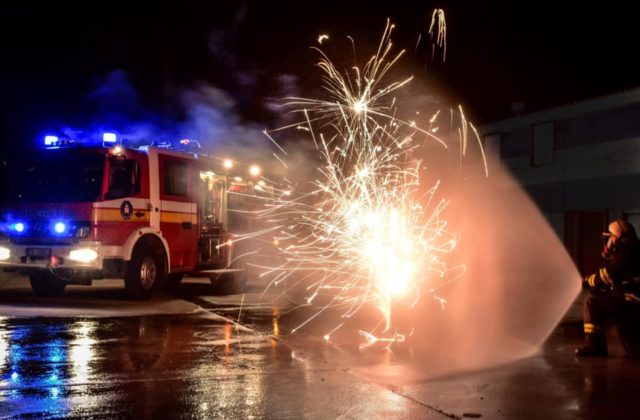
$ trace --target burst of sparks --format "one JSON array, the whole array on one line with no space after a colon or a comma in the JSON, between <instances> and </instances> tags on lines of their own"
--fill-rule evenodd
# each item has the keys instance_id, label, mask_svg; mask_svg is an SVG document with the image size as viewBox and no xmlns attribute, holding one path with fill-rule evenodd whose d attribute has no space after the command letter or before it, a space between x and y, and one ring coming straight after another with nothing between
<instances>
[{"instance_id":1,"label":"burst of sparks","mask_svg":"<svg viewBox=\"0 0 640 420\"><path fill-rule=\"evenodd\" d=\"M323 337L327 339L366 305L373 303L381 314L380 329L387 337L378 336L375 330L359 332L366 340L365 347L378 343L402 342L406 337L396 331L388 337L392 327L392 309L396 302L409 302L413 307L424 290L431 294L463 271L463 267L449 268L443 257L455 248L456 241L442 216L450 201L437 198L439 181L427 189L421 183L422 161L415 157L414 137L421 136L448 147L436 134L439 111L429 119L426 127L396 117L396 100L390 95L408 84L412 78L385 83L391 67L402 57L404 50L394 55L390 36L394 26L388 23L376 53L362 68L356 65L342 74L322 51L318 65L323 73L324 88L330 99L290 98L290 103L303 118L303 122L290 126L310 134L322 161L311 192L292 194L293 188L282 188L259 215L273 225L268 231L279 252L280 263L273 266L262 266L262 276L270 278L273 286L284 285L285 290L302 289L305 293L304 305L316 305L316 313L293 330L294 332L328 309L340 309L343 321ZM461 152L466 152L467 132L465 119L465 131L461 135ZM434 296L443 306L445 299Z\"/></svg>"}]
</instances>

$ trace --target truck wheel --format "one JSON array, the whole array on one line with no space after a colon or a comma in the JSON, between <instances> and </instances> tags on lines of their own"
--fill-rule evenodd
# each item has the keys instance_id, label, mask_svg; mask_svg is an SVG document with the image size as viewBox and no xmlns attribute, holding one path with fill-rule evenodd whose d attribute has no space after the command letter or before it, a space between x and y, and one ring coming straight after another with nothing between
<instances>
[{"instance_id":1,"label":"truck wheel","mask_svg":"<svg viewBox=\"0 0 640 420\"><path fill-rule=\"evenodd\" d=\"M149 298L158 285L162 283L166 275L166 266L164 252L162 249L146 241L146 243L140 243L135 247L128 265L125 277L125 285L127 293L132 299L143 300Z\"/></svg>"},{"instance_id":2,"label":"truck wheel","mask_svg":"<svg viewBox=\"0 0 640 420\"><path fill-rule=\"evenodd\" d=\"M36 295L43 296L55 296L61 294L64 290L66 286L66 282L49 273L45 273L43 274L34 274L29 276L30 283L33 291Z\"/></svg>"},{"instance_id":3,"label":"truck wheel","mask_svg":"<svg viewBox=\"0 0 640 420\"><path fill-rule=\"evenodd\" d=\"M209 277L214 293L226 295L233 294L240 294L245 292L246 286L246 281L243 276L239 275L236 273L230 272L232 273L223 273L218 275L214 275Z\"/></svg>"}]
</instances>

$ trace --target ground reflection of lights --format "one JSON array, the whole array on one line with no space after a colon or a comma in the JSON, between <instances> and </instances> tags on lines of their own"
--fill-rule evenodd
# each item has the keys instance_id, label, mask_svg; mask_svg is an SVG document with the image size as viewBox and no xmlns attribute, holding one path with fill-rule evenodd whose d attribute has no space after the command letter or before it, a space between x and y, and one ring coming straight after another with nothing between
<instances>
[{"instance_id":1,"label":"ground reflection of lights","mask_svg":"<svg viewBox=\"0 0 640 420\"><path fill-rule=\"evenodd\" d=\"M211 359L201 361L193 366L192 376L197 379L190 384L186 393L194 406L200 409L194 414L195 418L212 418L218 413L234 412L233 416L238 418L265 417L264 407L266 386L265 379L271 375L265 373L263 369L270 358L267 351L275 351L269 338L231 322L220 324L219 329L211 329L205 333L193 335L197 341L195 345L211 348Z\"/></svg>"},{"instance_id":2,"label":"ground reflection of lights","mask_svg":"<svg viewBox=\"0 0 640 420\"><path fill-rule=\"evenodd\" d=\"M4 318L0 317L0 374L2 377L6 366L8 362L7 362L9 355L8 348L9 350L8 334L4 326Z\"/></svg>"},{"instance_id":3,"label":"ground reflection of lights","mask_svg":"<svg viewBox=\"0 0 640 420\"><path fill-rule=\"evenodd\" d=\"M2 378L0 385L5 391L0 399L11 403L16 407L20 407L16 413L37 415L44 413L55 416L62 416L70 410L69 401L65 396L65 388L71 382L79 383L86 382L90 375L90 363L93 358L93 345L95 341L91 337L95 328L93 323L82 321L67 327L63 325L46 323L33 325L14 325L8 328L0 318L0 371ZM74 338L69 341L66 337L69 332Z\"/></svg>"},{"instance_id":4,"label":"ground reflection of lights","mask_svg":"<svg viewBox=\"0 0 640 420\"><path fill-rule=\"evenodd\" d=\"M224 327L224 339L225 341L224 345L225 347L224 352L225 356L227 356L231 354L231 345L232 327L230 323L226 323Z\"/></svg>"},{"instance_id":5,"label":"ground reflection of lights","mask_svg":"<svg viewBox=\"0 0 640 420\"><path fill-rule=\"evenodd\" d=\"M49 396L54 399L58 398L61 392L60 387L63 383L64 374L62 372L67 359L65 342L59 338L48 343L46 353L46 358L50 367L49 373L45 380L46 386L49 387Z\"/></svg>"},{"instance_id":6,"label":"ground reflection of lights","mask_svg":"<svg viewBox=\"0 0 640 420\"><path fill-rule=\"evenodd\" d=\"M58 325L44 323L32 325L8 324L5 319L0 318L0 391L0 403L5 403L17 408L12 411L13 415L48 416L63 416L68 410L68 400L64 399L65 372L65 366L67 362L67 349L65 339L60 337L66 333L66 328Z\"/></svg>"},{"instance_id":7,"label":"ground reflection of lights","mask_svg":"<svg viewBox=\"0 0 640 420\"><path fill-rule=\"evenodd\" d=\"M70 349L70 357L72 377L73 382L80 383L87 381L91 375L91 362L94 357L94 347L96 340L92 337L96 327L95 322L82 321L77 323L73 326L72 331L76 337L69 343Z\"/></svg>"},{"instance_id":8,"label":"ground reflection of lights","mask_svg":"<svg viewBox=\"0 0 640 420\"><path fill-rule=\"evenodd\" d=\"M9 338L9 348L8 361L10 373L10 378L13 383L17 383L21 382L20 370L25 357L23 347L21 343L24 335L22 332L17 333L12 331Z\"/></svg>"}]
</instances>

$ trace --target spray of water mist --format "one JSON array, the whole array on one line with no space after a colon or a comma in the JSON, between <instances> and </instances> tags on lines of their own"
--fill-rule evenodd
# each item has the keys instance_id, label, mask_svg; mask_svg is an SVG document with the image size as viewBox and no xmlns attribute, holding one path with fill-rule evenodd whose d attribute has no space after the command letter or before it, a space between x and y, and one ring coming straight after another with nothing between
<instances>
[{"instance_id":1,"label":"spray of water mist","mask_svg":"<svg viewBox=\"0 0 640 420\"><path fill-rule=\"evenodd\" d=\"M448 302L444 311L427 301L422 301L415 311L399 315L416 324L413 346L418 358L427 361L422 364L428 376L435 376L463 370L484 368L535 354L559 322L580 291L580 277L565 248L532 201L506 170L494 170L488 178L470 176L448 186L446 193L453 203L448 214L448 220L460 239L452 257L464 261L467 269L465 276L438 291Z\"/></svg>"}]
</instances>

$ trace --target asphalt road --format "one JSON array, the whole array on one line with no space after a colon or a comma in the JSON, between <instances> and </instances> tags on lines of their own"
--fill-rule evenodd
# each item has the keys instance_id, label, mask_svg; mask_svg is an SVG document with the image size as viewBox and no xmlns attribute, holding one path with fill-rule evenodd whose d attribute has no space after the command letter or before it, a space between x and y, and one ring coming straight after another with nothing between
<instances>
[{"instance_id":1,"label":"asphalt road","mask_svg":"<svg viewBox=\"0 0 640 420\"><path fill-rule=\"evenodd\" d=\"M191 278L174 293L160 293L148 302L127 301L120 281L95 282L93 287L72 286L61 296L54 298L33 297L27 283L12 275L0 274L0 418L295 418L411 418L422 419L455 418L522 419L638 418L634 413L640 361L616 355L608 359L576 360L571 352L580 339L578 324L562 323L539 352L531 357L489 369L442 375L421 352L408 343L389 349L384 346L361 347L363 337L348 328L332 341L323 340L324 321L314 321L293 333L290 331L315 314L307 308L294 309L290 301L271 293L261 297L262 286L253 285L245 295L215 296L206 281Z\"/></svg>"}]
</instances>

